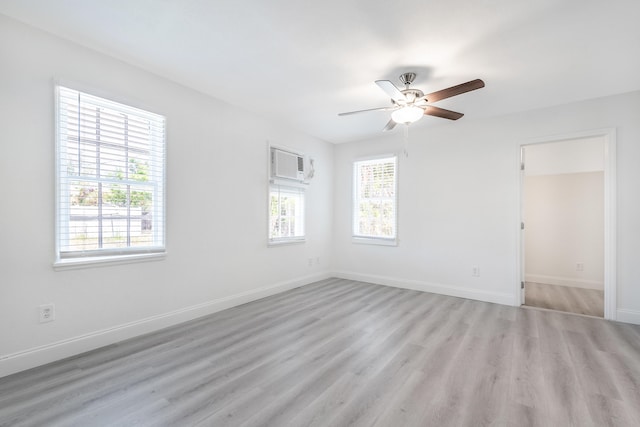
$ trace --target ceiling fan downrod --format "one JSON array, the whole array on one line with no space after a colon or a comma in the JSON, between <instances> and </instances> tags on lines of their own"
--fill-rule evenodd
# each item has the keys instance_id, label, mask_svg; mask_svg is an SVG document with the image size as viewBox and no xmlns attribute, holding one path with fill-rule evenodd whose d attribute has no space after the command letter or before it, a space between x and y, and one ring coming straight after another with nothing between
<instances>
[{"instance_id":1,"label":"ceiling fan downrod","mask_svg":"<svg viewBox=\"0 0 640 427\"><path fill-rule=\"evenodd\" d=\"M410 84L414 81L416 77L416 73L408 72L409 73L404 73L399 76L400 81L408 88Z\"/></svg>"}]
</instances>

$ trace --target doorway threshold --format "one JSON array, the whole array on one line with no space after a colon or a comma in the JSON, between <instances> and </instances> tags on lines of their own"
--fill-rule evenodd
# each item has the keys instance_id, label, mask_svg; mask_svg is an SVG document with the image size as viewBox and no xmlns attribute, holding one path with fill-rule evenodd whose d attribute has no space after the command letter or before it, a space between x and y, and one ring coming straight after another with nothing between
<instances>
[{"instance_id":1,"label":"doorway threshold","mask_svg":"<svg viewBox=\"0 0 640 427\"><path fill-rule=\"evenodd\" d=\"M540 307L531 306L523 304L519 307L530 310L545 311L550 312L570 315L583 317L597 319L605 320L602 316L598 316L586 314L571 312L559 310L552 309Z\"/></svg>"}]
</instances>

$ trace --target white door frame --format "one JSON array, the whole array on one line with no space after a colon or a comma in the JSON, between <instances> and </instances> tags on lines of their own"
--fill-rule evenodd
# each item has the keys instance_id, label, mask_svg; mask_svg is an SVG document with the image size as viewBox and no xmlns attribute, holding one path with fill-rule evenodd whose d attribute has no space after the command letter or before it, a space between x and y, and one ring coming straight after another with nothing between
<instances>
[{"instance_id":1,"label":"white door frame","mask_svg":"<svg viewBox=\"0 0 640 427\"><path fill-rule=\"evenodd\" d=\"M518 146L518 160L517 164L520 181L518 200L518 214L520 219L518 223L517 267L518 275L514 300L517 306L522 304L521 280L524 280L524 236L519 226L523 222L524 184L524 175L521 171L521 152L523 147L530 145L555 142L593 137L604 137L604 143L604 319L616 320L617 316L616 228L617 209L616 200L616 128L605 128L537 138L524 141Z\"/></svg>"}]
</instances>

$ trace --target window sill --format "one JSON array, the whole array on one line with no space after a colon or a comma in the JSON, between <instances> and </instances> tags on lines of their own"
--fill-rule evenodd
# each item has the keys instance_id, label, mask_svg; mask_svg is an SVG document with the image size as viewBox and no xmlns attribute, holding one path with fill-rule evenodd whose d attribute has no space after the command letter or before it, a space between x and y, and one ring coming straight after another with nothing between
<instances>
[{"instance_id":1,"label":"window sill","mask_svg":"<svg viewBox=\"0 0 640 427\"><path fill-rule=\"evenodd\" d=\"M74 258L57 260L53 265L53 269L56 271L90 268L125 264L154 261L159 261L166 258L166 252L159 253L151 253L124 255L104 256L98 257Z\"/></svg>"},{"instance_id":2,"label":"window sill","mask_svg":"<svg viewBox=\"0 0 640 427\"><path fill-rule=\"evenodd\" d=\"M286 245L298 244L302 244L306 242L306 238L299 238L301 239L280 240L272 241L268 241L268 247L274 247Z\"/></svg>"},{"instance_id":3,"label":"window sill","mask_svg":"<svg viewBox=\"0 0 640 427\"><path fill-rule=\"evenodd\" d=\"M372 237L366 237L352 236L352 243L357 244L377 245L386 246L398 246L397 239L378 238Z\"/></svg>"}]
</instances>

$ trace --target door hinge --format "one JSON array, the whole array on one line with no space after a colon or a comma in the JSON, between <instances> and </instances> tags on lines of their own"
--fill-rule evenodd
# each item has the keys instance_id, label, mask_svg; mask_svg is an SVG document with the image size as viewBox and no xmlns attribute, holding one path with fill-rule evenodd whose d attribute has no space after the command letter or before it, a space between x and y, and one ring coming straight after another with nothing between
<instances>
[{"instance_id":1,"label":"door hinge","mask_svg":"<svg viewBox=\"0 0 640 427\"><path fill-rule=\"evenodd\" d=\"M523 281L521 281L521 289L524 289L525 285L525 282Z\"/></svg>"},{"instance_id":2,"label":"door hinge","mask_svg":"<svg viewBox=\"0 0 640 427\"><path fill-rule=\"evenodd\" d=\"M523 161L521 164L521 168L520 168L523 172L525 169L525 164Z\"/></svg>"},{"instance_id":3,"label":"door hinge","mask_svg":"<svg viewBox=\"0 0 640 427\"><path fill-rule=\"evenodd\" d=\"M521 230L524 230L525 228L524 222L521 222Z\"/></svg>"}]
</instances>

